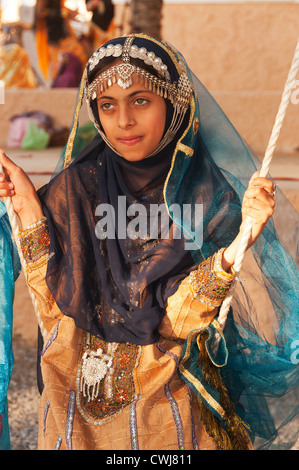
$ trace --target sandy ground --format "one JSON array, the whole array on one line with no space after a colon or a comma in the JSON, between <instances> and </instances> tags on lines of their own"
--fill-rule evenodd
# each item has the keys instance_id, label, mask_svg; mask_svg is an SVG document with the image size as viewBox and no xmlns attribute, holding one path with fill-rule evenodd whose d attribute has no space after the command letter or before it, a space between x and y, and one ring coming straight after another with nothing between
<instances>
[{"instance_id":1,"label":"sandy ground","mask_svg":"<svg viewBox=\"0 0 299 470\"><path fill-rule=\"evenodd\" d=\"M36 380L37 323L23 273L16 283L14 310L14 346L15 364L8 395L10 411L11 450L35 450L37 446L38 420L38 407L39 397ZM7 151L8 155L19 165L23 167L30 175L36 187L40 187L48 181L52 172L56 165L61 149L48 149L44 151L26 152L18 150ZM289 180L278 181L278 184L299 211L299 156L284 156L274 157L271 167L272 177L298 178L298 181ZM299 451L299 443L295 448Z\"/></svg>"}]
</instances>

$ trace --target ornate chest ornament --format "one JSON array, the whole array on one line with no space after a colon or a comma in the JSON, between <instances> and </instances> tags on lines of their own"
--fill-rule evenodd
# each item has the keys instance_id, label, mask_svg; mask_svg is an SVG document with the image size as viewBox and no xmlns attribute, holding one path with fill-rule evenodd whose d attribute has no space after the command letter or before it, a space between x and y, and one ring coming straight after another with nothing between
<instances>
[{"instance_id":1,"label":"ornate chest ornament","mask_svg":"<svg viewBox=\"0 0 299 470\"><path fill-rule=\"evenodd\" d=\"M81 371L80 390L83 394L83 396L88 398L88 401L94 400L98 396L100 384L101 380L105 377L112 364L113 358L107 354L104 354L102 349L98 347L97 351L88 350L83 354Z\"/></svg>"},{"instance_id":2,"label":"ornate chest ornament","mask_svg":"<svg viewBox=\"0 0 299 470\"><path fill-rule=\"evenodd\" d=\"M141 352L141 346L135 345L128 343L107 343L91 335L86 333L83 342L83 348L81 357L78 366L76 387L77 391L76 398L78 408L81 415L86 421L95 425L101 425L108 421L137 399L139 392L135 388L135 376Z\"/></svg>"}]
</instances>

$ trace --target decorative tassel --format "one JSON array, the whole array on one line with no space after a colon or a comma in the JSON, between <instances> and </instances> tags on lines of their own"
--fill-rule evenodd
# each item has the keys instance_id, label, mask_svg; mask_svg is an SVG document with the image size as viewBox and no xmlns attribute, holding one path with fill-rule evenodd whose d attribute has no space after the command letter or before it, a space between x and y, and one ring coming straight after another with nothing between
<instances>
[{"instance_id":1,"label":"decorative tassel","mask_svg":"<svg viewBox=\"0 0 299 470\"><path fill-rule=\"evenodd\" d=\"M226 427L222 426L219 420L205 405L198 397L198 400L201 417L208 433L215 441L219 450L254 450L253 446L247 431L249 428L247 424L242 421L236 413L220 374L219 370L211 361L207 353L205 345L205 341L207 333L205 332L200 335L198 343L200 349L198 360L205 379L210 385L217 389L220 395L220 403L225 412Z\"/></svg>"}]
</instances>

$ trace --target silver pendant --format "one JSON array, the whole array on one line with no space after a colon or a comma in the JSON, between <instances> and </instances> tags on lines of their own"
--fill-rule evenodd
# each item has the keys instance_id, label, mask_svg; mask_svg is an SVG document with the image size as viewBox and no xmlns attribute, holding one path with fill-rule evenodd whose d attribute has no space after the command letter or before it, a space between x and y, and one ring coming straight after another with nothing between
<instances>
[{"instance_id":1,"label":"silver pendant","mask_svg":"<svg viewBox=\"0 0 299 470\"><path fill-rule=\"evenodd\" d=\"M102 380L106 375L112 364L113 358L107 354L103 354L103 350L99 347L96 351L92 350L88 350L83 354L81 371L80 390L82 392L83 396L88 398L88 401L92 401L98 396L100 384Z\"/></svg>"}]
</instances>

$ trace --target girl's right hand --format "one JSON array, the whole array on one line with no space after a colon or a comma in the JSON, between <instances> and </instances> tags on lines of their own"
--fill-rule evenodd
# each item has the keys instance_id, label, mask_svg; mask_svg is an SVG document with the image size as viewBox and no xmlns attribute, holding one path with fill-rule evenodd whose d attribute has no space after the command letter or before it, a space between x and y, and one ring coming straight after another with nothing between
<instances>
[{"instance_id":1,"label":"girl's right hand","mask_svg":"<svg viewBox=\"0 0 299 470\"><path fill-rule=\"evenodd\" d=\"M0 198L11 197L14 209L21 219L23 227L30 224L43 217L43 214L40 202L34 186L29 178L24 171L9 159L5 154L3 150L0 150L0 162L6 176L0 175Z\"/></svg>"}]
</instances>

